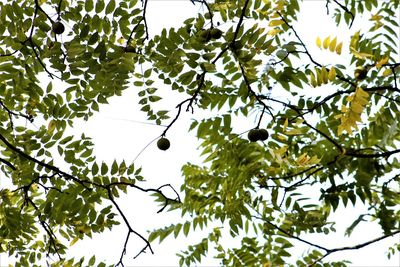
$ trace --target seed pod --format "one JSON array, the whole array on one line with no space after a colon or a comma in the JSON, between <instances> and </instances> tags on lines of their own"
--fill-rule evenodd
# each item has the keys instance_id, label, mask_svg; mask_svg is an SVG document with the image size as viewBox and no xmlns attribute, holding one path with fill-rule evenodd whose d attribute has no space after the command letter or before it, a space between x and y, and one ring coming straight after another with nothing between
<instances>
[{"instance_id":1,"label":"seed pod","mask_svg":"<svg viewBox=\"0 0 400 267\"><path fill-rule=\"evenodd\" d=\"M58 21L52 24L52 31L56 34L61 34L65 31L65 27L62 22Z\"/></svg>"},{"instance_id":2,"label":"seed pod","mask_svg":"<svg viewBox=\"0 0 400 267\"><path fill-rule=\"evenodd\" d=\"M163 137L161 137L157 142L157 147L161 150L165 151L166 150L170 147L170 142L167 138Z\"/></svg>"},{"instance_id":3,"label":"seed pod","mask_svg":"<svg viewBox=\"0 0 400 267\"><path fill-rule=\"evenodd\" d=\"M259 140L260 140L259 130L257 129L251 129L248 133L248 137L249 141L254 142L258 141Z\"/></svg>"}]
</instances>

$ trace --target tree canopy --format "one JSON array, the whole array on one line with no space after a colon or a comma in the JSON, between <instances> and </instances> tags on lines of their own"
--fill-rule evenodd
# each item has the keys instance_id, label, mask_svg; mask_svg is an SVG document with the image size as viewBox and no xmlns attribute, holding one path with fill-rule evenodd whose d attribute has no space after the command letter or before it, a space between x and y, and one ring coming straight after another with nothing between
<instances>
[{"instance_id":1,"label":"tree canopy","mask_svg":"<svg viewBox=\"0 0 400 267\"><path fill-rule=\"evenodd\" d=\"M17 257L16 266L34 266L49 261L52 266L88 266L123 265L125 256L138 256L145 252L153 253L152 242L172 236L179 238L196 229L204 229L205 238L180 253L180 265L192 266L213 250L223 266L277 266L285 264L296 266L345 266L347 261L330 262L325 257L341 251L359 249L400 233L399 189L400 89L399 0L326 1L326 10L321 10L339 26L349 28L351 36L313 36L315 42L307 44L295 26L303 2L299 0L190 0L204 10L184 21L180 27L164 29L160 34L153 35L146 19L149 0L15 0L0 2L0 167L1 171L0 202L0 252ZM153 145L167 151L173 143L169 131L186 111L192 114L193 122L188 130L196 133L204 160L204 165L186 164L181 167L184 181L179 189L164 183L155 188L147 187L140 167L129 163L132 159L107 163L97 160L90 137L67 135L77 119L89 120L112 97L121 96L124 90L136 90L139 97L138 108L146 114L149 122L166 125ZM160 206L159 213L179 209L183 219L147 234L143 229L135 229L117 202L119 195L137 191L148 192ZM383 233L379 236L367 236L364 243L330 247L308 241L303 235L316 232L322 237L336 230L330 215L352 205L364 205L369 212L360 214L343 234L350 235L360 223L379 224ZM126 225L126 240L121 246L121 257L98 263L95 256L79 259L69 258L68 248L80 240L119 224ZM159 108L166 90L177 93L176 102L166 110ZM303 243L305 252L301 258L293 258L290 253L294 241ZM134 253L125 249L133 237L143 243L143 249ZM240 246L226 247L222 242L225 233L240 240ZM362 17L367 19L361 29L354 29L353 23ZM389 257L399 252L398 243L387 249ZM245 118L250 126L244 130L239 125ZM315 57L314 50L319 48L324 57ZM155 84L160 82L167 88L162 92ZM197 116L202 110L208 111L206 117ZM174 192L174 196L165 193L167 189Z\"/></svg>"}]
</instances>

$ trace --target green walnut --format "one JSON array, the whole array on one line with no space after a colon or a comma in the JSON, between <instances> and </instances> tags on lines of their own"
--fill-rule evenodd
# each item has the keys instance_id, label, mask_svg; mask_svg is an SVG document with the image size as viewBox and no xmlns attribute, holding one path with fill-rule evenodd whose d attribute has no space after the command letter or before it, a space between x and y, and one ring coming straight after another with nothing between
<instances>
[{"instance_id":1,"label":"green walnut","mask_svg":"<svg viewBox=\"0 0 400 267\"><path fill-rule=\"evenodd\" d=\"M65 27L62 22L58 21L52 24L52 31L56 34L60 35L61 34L65 31Z\"/></svg>"},{"instance_id":2,"label":"green walnut","mask_svg":"<svg viewBox=\"0 0 400 267\"><path fill-rule=\"evenodd\" d=\"M265 141L269 136L269 134L267 130L265 129L258 129L259 140L261 141Z\"/></svg>"},{"instance_id":3,"label":"green walnut","mask_svg":"<svg viewBox=\"0 0 400 267\"><path fill-rule=\"evenodd\" d=\"M269 133L268 132L266 129L260 129L256 128L251 130L248 132L248 137L249 141L253 142L260 141L264 141L269 137Z\"/></svg>"},{"instance_id":4,"label":"green walnut","mask_svg":"<svg viewBox=\"0 0 400 267\"><path fill-rule=\"evenodd\" d=\"M259 130L257 129L251 129L248 133L248 137L249 141L254 142L258 141L259 139L260 141Z\"/></svg>"},{"instance_id":5,"label":"green walnut","mask_svg":"<svg viewBox=\"0 0 400 267\"><path fill-rule=\"evenodd\" d=\"M128 46L124 48L125 52L130 53L136 53L136 51L135 47L131 46Z\"/></svg>"},{"instance_id":6,"label":"green walnut","mask_svg":"<svg viewBox=\"0 0 400 267\"><path fill-rule=\"evenodd\" d=\"M364 67L359 67L354 71L354 75L357 80L363 80L367 77L368 69Z\"/></svg>"},{"instance_id":7,"label":"green walnut","mask_svg":"<svg viewBox=\"0 0 400 267\"><path fill-rule=\"evenodd\" d=\"M157 147L161 150L165 151L166 150L170 147L170 142L167 138L163 137L161 137L157 142Z\"/></svg>"},{"instance_id":8,"label":"green walnut","mask_svg":"<svg viewBox=\"0 0 400 267\"><path fill-rule=\"evenodd\" d=\"M220 29L216 28L212 28L214 29L211 29L210 34L212 39L217 39L221 38L223 33Z\"/></svg>"},{"instance_id":9,"label":"green walnut","mask_svg":"<svg viewBox=\"0 0 400 267\"><path fill-rule=\"evenodd\" d=\"M199 32L201 38L203 42L207 42L211 40L212 36L211 35L211 30L209 29L205 29L207 30L201 30L200 33Z\"/></svg>"}]
</instances>

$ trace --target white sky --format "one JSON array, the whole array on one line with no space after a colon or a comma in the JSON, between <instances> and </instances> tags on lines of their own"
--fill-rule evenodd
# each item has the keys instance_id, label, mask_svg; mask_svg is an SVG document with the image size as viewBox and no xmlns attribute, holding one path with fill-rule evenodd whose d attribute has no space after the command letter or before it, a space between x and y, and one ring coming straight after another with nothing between
<instances>
[{"instance_id":1,"label":"white sky","mask_svg":"<svg viewBox=\"0 0 400 267\"><path fill-rule=\"evenodd\" d=\"M139 111L140 107L137 103L137 88L124 92L123 97L113 98L108 106L101 106L101 112L85 123L75 126L76 132L83 132L92 137L95 144L95 153L99 160L111 161L115 158L131 162L142 149L146 145L163 131L162 127L137 123L128 120L146 121L146 116ZM170 183L178 190L183 181L180 169L185 162L201 163L197 149L198 143L192 133L187 133L191 114L183 114L169 131L167 135L171 142L171 148L165 152L157 149L154 142L140 156L135 163L137 167L143 164L143 174L147 181L146 187L156 187L165 183ZM351 32L357 31L362 25L356 21L351 30L337 28L326 16L325 1L310 1L301 4L303 8L296 29L317 60L323 62L331 56L315 48L315 40L317 36L323 37L338 35L338 39L349 37ZM157 209L150 196L131 189L127 195L117 200L121 207L125 212L134 229L145 235L147 231L181 220L179 212L173 212L157 214ZM187 245L194 244L204 237L201 232L186 238L179 236L177 240L169 236L160 246L156 242L152 244L155 255L148 253L140 255L136 260L131 260L140 250L144 244L132 235L129 244L127 254L124 259L125 266L178 266L178 259L174 254L186 249ZM343 238L344 230L361 212L352 208L348 208L332 217L336 222L337 234L326 236L302 236L302 238L329 247L349 246L364 242L381 235L380 227L371 227L361 223L350 238ZM200 10L188 1L149 0L147 18L151 35L160 32L163 27L178 26L185 19L193 15ZM104 259L110 264L118 261L126 235L126 226L122 223L120 227L116 227L113 231L98 235L93 238L76 243L71 249L72 254L79 256L96 254L98 259ZM397 236L359 250L334 253L325 260L340 260L345 258L352 261L354 266L400 266L400 255L389 260L385 257L388 245L400 240ZM168 101L162 102L172 108L181 101L181 98L167 97ZM0 255L0 266L5 266L13 261L4 254ZM306 246L299 243L293 243L300 246L294 248L294 253L301 254ZM210 257L201 266L218 265L218 262ZM160 91L169 92L169 88L163 85Z\"/></svg>"}]
</instances>

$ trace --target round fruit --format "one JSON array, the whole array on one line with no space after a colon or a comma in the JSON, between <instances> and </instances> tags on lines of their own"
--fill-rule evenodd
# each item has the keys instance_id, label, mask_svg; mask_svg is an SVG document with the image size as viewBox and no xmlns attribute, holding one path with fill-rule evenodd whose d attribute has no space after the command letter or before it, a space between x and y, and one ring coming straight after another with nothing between
<instances>
[{"instance_id":1,"label":"round fruit","mask_svg":"<svg viewBox=\"0 0 400 267\"><path fill-rule=\"evenodd\" d=\"M269 134L267 130L265 129L258 129L259 140L264 141L269 137Z\"/></svg>"},{"instance_id":2,"label":"round fruit","mask_svg":"<svg viewBox=\"0 0 400 267\"><path fill-rule=\"evenodd\" d=\"M212 38L214 39L218 39L222 37L223 32L219 29L217 28L213 28L210 33Z\"/></svg>"},{"instance_id":3,"label":"round fruit","mask_svg":"<svg viewBox=\"0 0 400 267\"><path fill-rule=\"evenodd\" d=\"M52 25L52 31L56 34L62 34L65 30L65 26L59 21L55 22Z\"/></svg>"},{"instance_id":4,"label":"round fruit","mask_svg":"<svg viewBox=\"0 0 400 267\"><path fill-rule=\"evenodd\" d=\"M165 151L166 150L170 147L170 142L167 138L163 137L161 138L157 141L157 147L161 150Z\"/></svg>"},{"instance_id":5,"label":"round fruit","mask_svg":"<svg viewBox=\"0 0 400 267\"><path fill-rule=\"evenodd\" d=\"M211 40L211 30L209 29L205 30L200 31L200 35L201 39L205 42L207 42Z\"/></svg>"},{"instance_id":6,"label":"round fruit","mask_svg":"<svg viewBox=\"0 0 400 267\"><path fill-rule=\"evenodd\" d=\"M354 75L357 80L362 80L366 78L367 77L368 69L364 67L360 67L355 70Z\"/></svg>"},{"instance_id":7,"label":"round fruit","mask_svg":"<svg viewBox=\"0 0 400 267\"><path fill-rule=\"evenodd\" d=\"M259 130L257 129L251 129L248 133L248 137L249 141L254 142L258 141L259 140L260 140Z\"/></svg>"},{"instance_id":8,"label":"round fruit","mask_svg":"<svg viewBox=\"0 0 400 267\"><path fill-rule=\"evenodd\" d=\"M127 46L126 48L125 46L125 52L132 53L136 53L136 51L135 47L131 46Z\"/></svg>"}]
</instances>

